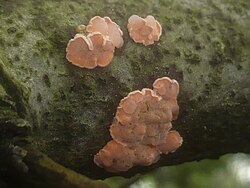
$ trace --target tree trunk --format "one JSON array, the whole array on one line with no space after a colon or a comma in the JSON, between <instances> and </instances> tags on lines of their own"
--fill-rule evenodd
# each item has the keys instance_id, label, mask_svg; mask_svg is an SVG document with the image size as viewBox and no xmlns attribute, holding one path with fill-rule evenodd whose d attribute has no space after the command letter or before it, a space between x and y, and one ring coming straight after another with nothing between
<instances>
[{"instance_id":1,"label":"tree trunk","mask_svg":"<svg viewBox=\"0 0 250 188\"><path fill-rule=\"evenodd\" d=\"M20 182L27 182L31 184L30 179L34 179L32 185L45 179L53 182L47 186L56 187L53 183L54 179L59 182L58 187L68 186L79 187L84 184L95 187L104 186L87 178L99 179L116 175L132 176L139 172L144 172L162 166L178 164L184 162L218 157L226 153L239 152L250 153L250 125L249 121L250 107L250 0L205 0L201 1L197 0L140 0L136 1L130 0L121 1L113 0L98 1L84 0L33 1L29 0L16 1L12 0L8 1L0 0L0 84L0 118L1 150L0 161L5 161L1 166L1 176L7 181L14 169L19 169L15 172L21 176ZM109 134L109 129L120 100L130 92L147 87L151 88L154 80L163 76L167 76L178 81L180 85L180 93L178 99L180 110L179 119L173 122L174 129L179 131L184 140L183 145L175 153L161 156L161 160L156 164L146 167L136 167L126 172L117 174L109 173L94 164L93 157L111 138ZM65 57L65 50L67 43L75 34L75 26L82 24L87 25L90 19L95 15L108 16L119 25L124 33L124 46L116 51L111 64L104 68L97 68L90 70L77 67L68 62ZM143 17L151 14L162 24L163 32L159 42L149 46L134 43L128 34L126 26L128 18L135 13ZM77 184L75 179L81 179Z\"/></svg>"}]
</instances>

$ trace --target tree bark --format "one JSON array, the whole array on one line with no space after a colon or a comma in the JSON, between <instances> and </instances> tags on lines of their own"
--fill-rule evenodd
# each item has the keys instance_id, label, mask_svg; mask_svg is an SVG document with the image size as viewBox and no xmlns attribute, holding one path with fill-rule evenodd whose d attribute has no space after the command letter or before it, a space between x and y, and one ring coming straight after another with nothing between
<instances>
[{"instance_id":1,"label":"tree bark","mask_svg":"<svg viewBox=\"0 0 250 188\"><path fill-rule=\"evenodd\" d=\"M177 1L167 0L140 0L136 1L128 0L123 1L109 0L104 1L78 0L70 1L64 0L52 1L48 0L39 2L30 0L16 1L8 1L0 0L0 84L0 118L1 150L6 152L0 155L4 162L1 166L1 174L8 174L16 168L21 180L33 178L38 182L53 177L63 184L78 187L85 182L89 186L97 187L96 182L87 178L99 179L116 175L121 175L127 177L163 166L208 158L217 158L225 153L241 152L250 153L250 125L249 121L250 103L250 2L246 0L232 1L218 0L181 0ZM178 99L180 110L180 114L177 121L173 122L174 129L179 131L184 140L182 147L172 154L164 155L158 163L147 167L136 167L126 172L115 174L107 172L94 164L93 157L111 138L109 134L109 129L120 100L131 91L144 88L151 88L155 79L165 76L178 80L180 86L180 93ZM74 66L65 59L65 50L68 40L74 37L76 25L85 24L95 15L107 16L120 25L124 33L124 46L116 51L112 62L108 67L89 70ZM149 46L134 43L129 37L126 27L128 18L135 13L143 17L151 14L162 24L163 32L159 42ZM72 185L78 175L82 179L81 183ZM51 172L51 177L47 176L47 171ZM9 178L3 175L5 180Z\"/></svg>"}]
</instances>

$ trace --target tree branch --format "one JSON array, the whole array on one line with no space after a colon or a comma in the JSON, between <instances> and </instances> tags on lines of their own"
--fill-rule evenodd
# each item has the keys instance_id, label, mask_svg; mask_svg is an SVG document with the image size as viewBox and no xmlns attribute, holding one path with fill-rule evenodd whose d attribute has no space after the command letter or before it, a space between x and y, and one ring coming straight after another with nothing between
<instances>
[{"instance_id":1,"label":"tree branch","mask_svg":"<svg viewBox=\"0 0 250 188\"><path fill-rule=\"evenodd\" d=\"M6 115L1 115L1 135L6 135L0 145L8 148L9 144L23 148L31 144L33 149L48 155L50 159L41 154L43 159L49 161L48 170L55 172L55 178L62 175L58 172L66 170L63 166L92 178L103 178L115 175L96 166L93 161L93 157L110 139L109 130L119 101L131 91L144 88L151 88L155 79L165 76L175 79L180 83L180 93L178 100L181 111L178 120L174 122L174 129L178 130L184 139L183 146L174 153L162 157L158 163L148 167L136 167L127 172L121 173L116 175L132 176L136 173L154 169L159 166L172 165L188 161L199 160L206 158L217 158L225 153L240 152L249 153L250 133L249 115L250 111L250 17L249 12L250 2L246 0L234 1L218 1L214 0L202 1L191 0L169 1L135 1L130 0L110 2L88 1L45 1L37 2L30 0L25 0L21 2L9 1L2 2L0 6L1 18L0 41L1 45L0 49L1 65L0 69L3 92L1 90L1 113ZM74 37L74 28L78 25L87 23L94 15L109 16L120 25L124 33L124 46L120 49L116 50L114 59L108 67L88 70L73 66L65 58L65 50L68 40ZM127 20L133 13L142 16L153 14L163 26L163 33L159 42L147 47L135 43L130 39L126 28ZM25 129L25 133L15 134L8 134L10 130L16 132L11 127L20 125L18 119L25 119L30 128ZM9 109L2 102L9 95L12 102L17 108ZM25 144L21 142L15 142L19 136L32 138ZM25 163L35 160L37 156L32 151ZM74 172L72 176L83 178ZM22 91L27 91L27 95L23 95ZM41 178L50 178L43 174ZM42 168L40 163L35 164Z\"/></svg>"}]
</instances>

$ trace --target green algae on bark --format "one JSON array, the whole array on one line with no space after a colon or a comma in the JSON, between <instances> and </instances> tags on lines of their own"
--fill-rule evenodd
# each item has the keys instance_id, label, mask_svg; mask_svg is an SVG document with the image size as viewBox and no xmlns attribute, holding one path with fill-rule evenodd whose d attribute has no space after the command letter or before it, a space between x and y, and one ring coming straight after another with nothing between
<instances>
[{"instance_id":1,"label":"green algae on bark","mask_svg":"<svg viewBox=\"0 0 250 188\"><path fill-rule=\"evenodd\" d=\"M7 95L11 97L16 108L10 111L15 114L14 119L22 118L29 122L32 129L31 135L33 144L55 161L78 172L90 177L99 178L113 175L97 167L93 162L93 155L110 140L108 129L111 123L119 101L131 91L151 86L155 79L164 76L168 76L177 80L180 84L181 90L179 100L181 111L180 115L174 126L184 138L184 145L175 153L167 156L158 163L150 167L136 168L120 175L130 176L136 173L155 168L162 165L168 165L205 158L214 158L229 152L249 152L249 131L248 115L250 111L250 12L250 2L246 0L235 1L231 0L206 0L202 1L194 0L187 1L157 0L120 1L112 0L99 1L81 0L68 1L64 0L52 1L48 0L39 2L30 0L16 1L6 1L0 0L0 58L1 83ZM65 50L68 40L74 37L76 25L88 23L89 19L96 15L108 16L120 25L124 33L124 47L116 50L114 59L108 67L89 70L73 66L65 58ZM128 18L135 13L143 17L151 13L161 24L163 28L163 33L159 42L147 47L134 43L129 37L126 27ZM3 111L6 115L7 119L11 119L6 108Z\"/></svg>"}]
</instances>

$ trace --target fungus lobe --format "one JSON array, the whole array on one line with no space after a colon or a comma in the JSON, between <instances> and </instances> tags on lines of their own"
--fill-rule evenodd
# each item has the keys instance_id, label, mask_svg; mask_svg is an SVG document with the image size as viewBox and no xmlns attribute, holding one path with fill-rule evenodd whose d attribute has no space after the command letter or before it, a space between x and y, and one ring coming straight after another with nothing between
<instances>
[{"instance_id":1,"label":"fungus lobe","mask_svg":"<svg viewBox=\"0 0 250 188\"><path fill-rule=\"evenodd\" d=\"M66 50L66 58L73 64L80 67L85 68L92 69L98 66L104 67L108 65L112 60L114 53L115 47L120 48L123 44L123 39L122 37L123 33L118 25L114 22L108 17L102 18L98 16L92 18L87 26L83 25L78 26L77 29L78 34L76 34L74 38L69 41ZM89 33L85 35L86 32L90 32Z\"/></svg>"},{"instance_id":2,"label":"fungus lobe","mask_svg":"<svg viewBox=\"0 0 250 188\"><path fill-rule=\"evenodd\" d=\"M108 65L111 61L113 57L114 51L114 47L110 40L106 39L101 33L95 32L96 33L91 33L86 36L79 34L75 35L74 39L71 39L68 44L66 50L67 53L66 58L73 64L80 67L85 68L92 69L96 67L97 65L103 67Z\"/></svg>"},{"instance_id":3,"label":"fungus lobe","mask_svg":"<svg viewBox=\"0 0 250 188\"><path fill-rule=\"evenodd\" d=\"M127 25L130 37L137 43L141 43L145 45L145 46L153 44L155 41L159 41L160 37L162 33L162 28L160 24L153 16L149 15L144 19L140 17L137 15L132 15L128 20L128 25Z\"/></svg>"},{"instance_id":4,"label":"fungus lobe","mask_svg":"<svg viewBox=\"0 0 250 188\"><path fill-rule=\"evenodd\" d=\"M99 16L96 16L92 18L87 26L86 30L89 32L99 32L109 39L115 47L119 48L122 47L124 42L122 37L123 35L123 33L119 26L108 17L105 17L103 18Z\"/></svg>"}]
</instances>

